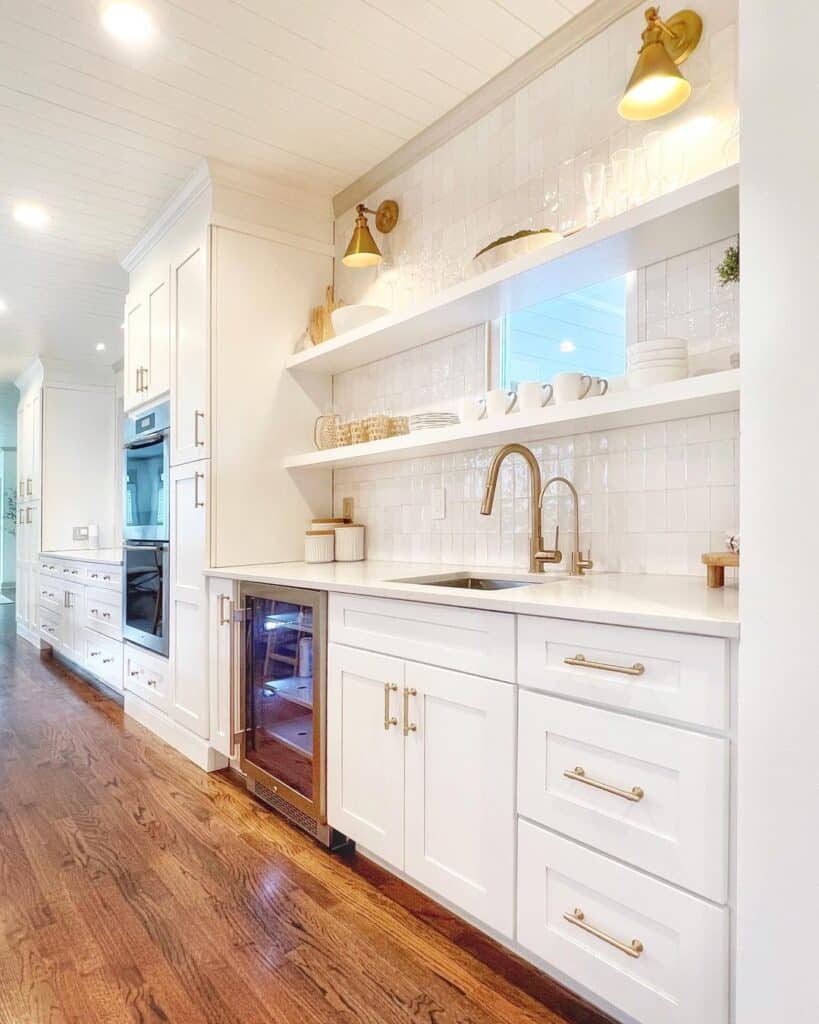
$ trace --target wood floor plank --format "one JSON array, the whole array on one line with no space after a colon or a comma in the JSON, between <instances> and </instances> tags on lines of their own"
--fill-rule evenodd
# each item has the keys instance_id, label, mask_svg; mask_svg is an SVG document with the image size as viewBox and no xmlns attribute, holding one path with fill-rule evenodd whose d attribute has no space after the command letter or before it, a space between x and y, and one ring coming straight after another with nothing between
<instances>
[{"instance_id":1,"label":"wood floor plank","mask_svg":"<svg viewBox=\"0 0 819 1024\"><path fill-rule=\"evenodd\" d=\"M0 609L0 1024L568 1024L605 1024L605 1018L453 915L358 855L334 856L251 797L232 771L206 774L122 713L122 708L54 661L13 637L13 605Z\"/></svg>"}]
</instances>

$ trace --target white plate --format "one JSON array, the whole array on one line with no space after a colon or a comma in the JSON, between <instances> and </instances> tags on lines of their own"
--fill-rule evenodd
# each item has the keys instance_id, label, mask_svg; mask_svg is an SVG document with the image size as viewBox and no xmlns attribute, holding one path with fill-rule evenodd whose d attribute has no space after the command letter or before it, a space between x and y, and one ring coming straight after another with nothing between
<instances>
[{"instance_id":1,"label":"white plate","mask_svg":"<svg viewBox=\"0 0 819 1024\"><path fill-rule=\"evenodd\" d=\"M631 390L639 389L657 384L670 382L686 378L688 375L686 367L659 367L657 368L629 370L627 377L628 385Z\"/></svg>"}]
</instances>

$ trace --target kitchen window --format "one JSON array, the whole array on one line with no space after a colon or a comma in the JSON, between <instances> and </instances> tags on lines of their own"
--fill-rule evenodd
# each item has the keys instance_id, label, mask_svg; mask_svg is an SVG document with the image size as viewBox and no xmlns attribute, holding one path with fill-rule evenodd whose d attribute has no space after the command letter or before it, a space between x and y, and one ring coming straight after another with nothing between
<instances>
[{"instance_id":1,"label":"kitchen window","mask_svg":"<svg viewBox=\"0 0 819 1024\"><path fill-rule=\"evenodd\" d=\"M578 371L606 378L621 376L625 373L627 340L632 337L630 325L636 321L635 274L627 274L538 304L508 315L499 322L499 349L500 387L514 389L519 381L551 381L555 374L568 371Z\"/></svg>"}]
</instances>

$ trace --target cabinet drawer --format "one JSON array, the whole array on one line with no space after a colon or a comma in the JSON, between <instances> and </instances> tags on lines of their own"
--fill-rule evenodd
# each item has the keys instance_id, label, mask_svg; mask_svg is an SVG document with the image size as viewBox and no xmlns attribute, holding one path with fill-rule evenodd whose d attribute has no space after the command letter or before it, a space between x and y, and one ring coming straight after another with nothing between
<instances>
[{"instance_id":1,"label":"cabinet drawer","mask_svg":"<svg viewBox=\"0 0 819 1024\"><path fill-rule=\"evenodd\" d=\"M39 581L39 603L41 608L46 608L58 613L64 602L64 591L62 587L56 583L55 579L46 574L41 571Z\"/></svg>"},{"instance_id":2,"label":"cabinet drawer","mask_svg":"<svg viewBox=\"0 0 819 1024\"><path fill-rule=\"evenodd\" d=\"M728 643L723 639L607 625L522 616L518 620L518 682L523 686L587 700L630 711L636 711L719 729L728 728Z\"/></svg>"},{"instance_id":3,"label":"cabinet drawer","mask_svg":"<svg viewBox=\"0 0 819 1024\"><path fill-rule=\"evenodd\" d=\"M124 668L123 681L124 689L132 692L162 710L167 709L169 698L169 662L142 650L126 644L124 648Z\"/></svg>"},{"instance_id":4,"label":"cabinet drawer","mask_svg":"<svg viewBox=\"0 0 819 1024\"><path fill-rule=\"evenodd\" d=\"M513 615L406 601L332 593L329 597L329 638L333 642L478 675L508 681L515 680L515 624Z\"/></svg>"},{"instance_id":5,"label":"cabinet drawer","mask_svg":"<svg viewBox=\"0 0 819 1024\"><path fill-rule=\"evenodd\" d=\"M91 629L85 628L83 632L83 665L87 670L118 691L122 690L123 663L122 642L115 640Z\"/></svg>"},{"instance_id":6,"label":"cabinet drawer","mask_svg":"<svg viewBox=\"0 0 819 1024\"><path fill-rule=\"evenodd\" d=\"M115 639L121 638L121 624L122 612L120 595L113 591L89 586L86 591L86 626L92 629L97 630Z\"/></svg>"},{"instance_id":7,"label":"cabinet drawer","mask_svg":"<svg viewBox=\"0 0 819 1024\"><path fill-rule=\"evenodd\" d=\"M64 562L60 563L56 563L57 567L54 574L65 580L76 582L80 582L84 581L84 568L81 563Z\"/></svg>"},{"instance_id":8,"label":"cabinet drawer","mask_svg":"<svg viewBox=\"0 0 819 1024\"><path fill-rule=\"evenodd\" d=\"M121 589L121 571L119 567L115 567L96 565L86 565L84 571L84 577L87 584L95 587L120 591Z\"/></svg>"},{"instance_id":9,"label":"cabinet drawer","mask_svg":"<svg viewBox=\"0 0 819 1024\"><path fill-rule=\"evenodd\" d=\"M39 610L39 626L42 637L49 644L59 649L62 646L60 636L59 614L41 606Z\"/></svg>"},{"instance_id":10,"label":"cabinet drawer","mask_svg":"<svg viewBox=\"0 0 819 1024\"><path fill-rule=\"evenodd\" d=\"M39 562L39 568L41 573L54 577L62 576L63 564L59 562L41 556Z\"/></svg>"},{"instance_id":11,"label":"cabinet drawer","mask_svg":"<svg viewBox=\"0 0 819 1024\"><path fill-rule=\"evenodd\" d=\"M729 796L728 775L729 741L521 690L519 697L518 750L518 810L523 815L718 902L727 900Z\"/></svg>"},{"instance_id":12,"label":"cabinet drawer","mask_svg":"<svg viewBox=\"0 0 819 1024\"><path fill-rule=\"evenodd\" d=\"M522 820L518 832L518 940L524 947L640 1022L653 1024L724 1024L728 1019L728 909L715 906Z\"/></svg>"}]
</instances>

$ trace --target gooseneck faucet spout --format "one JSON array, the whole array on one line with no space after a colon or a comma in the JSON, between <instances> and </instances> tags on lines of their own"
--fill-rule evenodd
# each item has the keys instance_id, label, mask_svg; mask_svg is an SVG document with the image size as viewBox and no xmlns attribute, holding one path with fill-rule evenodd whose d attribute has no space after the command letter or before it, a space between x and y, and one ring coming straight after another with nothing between
<instances>
[{"instance_id":1,"label":"gooseneck faucet spout","mask_svg":"<svg viewBox=\"0 0 819 1024\"><path fill-rule=\"evenodd\" d=\"M501 465L508 456L518 454L526 461L530 472L530 513L531 517L530 540L530 558L529 571L533 573L543 572L543 564L537 557L543 548L540 524L540 509L539 498L541 490L541 475L539 465L531 450L521 444L514 443L503 446L496 452L488 471L483 500L481 507L481 514L487 516L491 514L493 507Z\"/></svg>"},{"instance_id":2,"label":"gooseneck faucet spout","mask_svg":"<svg viewBox=\"0 0 819 1024\"><path fill-rule=\"evenodd\" d=\"M586 571L594 567L590 557L583 559L580 542L580 533L579 498L576 488L567 478L558 475L548 480L542 489L538 502L539 512L542 508L543 500L549 487L555 483L565 484L569 489L573 501L575 525L575 541L571 559L570 576L584 576Z\"/></svg>"}]
</instances>

